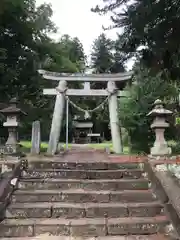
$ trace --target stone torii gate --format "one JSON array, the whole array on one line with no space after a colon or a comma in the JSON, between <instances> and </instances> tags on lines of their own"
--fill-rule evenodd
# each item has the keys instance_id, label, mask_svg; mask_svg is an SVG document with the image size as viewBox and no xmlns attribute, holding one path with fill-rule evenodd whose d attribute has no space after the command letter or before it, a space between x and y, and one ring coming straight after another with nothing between
<instances>
[{"instance_id":1,"label":"stone torii gate","mask_svg":"<svg viewBox=\"0 0 180 240\"><path fill-rule=\"evenodd\" d=\"M119 126L118 109L118 97L127 97L127 92L123 91L117 91L116 82L125 81L129 80L132 76L133 72L120 73L116 74L71 74L66 74L44 71L46 70L39 70L39 73L42 74L43 78L50 80L59 81L59 85L58 85L57 89L44 89L43 92L44 95L56 95L56 99L51 128L48 149L48 154L55 154L57 150L58 144L60 137L61 130L65 103L66 97L71 96L105 96L110 98L108 100L109 104L109 110L111 133L112 137L113 149L115 153L122 153L123 149L122 148L120 130ZM107 81L107 89L91 89L89 83L93 81L103 82ZM84 89L68 89L67 84L68 81L72 81L76 82L77 81L84 82Z\"/></svg>"}]
</instances>

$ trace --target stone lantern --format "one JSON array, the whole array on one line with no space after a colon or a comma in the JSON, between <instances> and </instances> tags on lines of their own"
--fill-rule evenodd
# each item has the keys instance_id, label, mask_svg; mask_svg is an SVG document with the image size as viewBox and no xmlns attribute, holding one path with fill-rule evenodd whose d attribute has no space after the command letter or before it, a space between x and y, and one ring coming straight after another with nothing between
<instances>
[{"instance_id":1,"label":"stone lantern","mask_svg":"<svg viewBox=\"0 0 180 240\"><path fill-rule=\"evenodd\" d=\"M151 150L150 154L153 156L161 156L170 155L171 153L171 148L169 147L168 146L167 142L164 137L164 133L165 129L169 127L169 123L166 122L166 117L167 117L173 114L172 113L170 110L165 109L161 100L157 99L154 103L154 109L146 116L150 116L154 117L153 123L151 124L151 128L155 131L155 135L156 139L155 140L154 145L151 149Z\"/></svg>"},{"instance_id":2,"label":"stone lantern","mask_svg":"<svg viewBox=\"0 0 180 240\"><path fill-rule=\"evenodd\" d=\"M10 100L10 106L6 108L1 110L0 112L4 114L5 117L6 115L6 122L2 125L8 129L8 137L7 141L5 145L4 152L6 154L14 154L18 152L19 152L18 135L17 129L19 126L20 125L19 118L20 115L25 113L21 111L21 109L17 107L17 100L18 99L14 98Z\"/></svg>"}]
</instances>

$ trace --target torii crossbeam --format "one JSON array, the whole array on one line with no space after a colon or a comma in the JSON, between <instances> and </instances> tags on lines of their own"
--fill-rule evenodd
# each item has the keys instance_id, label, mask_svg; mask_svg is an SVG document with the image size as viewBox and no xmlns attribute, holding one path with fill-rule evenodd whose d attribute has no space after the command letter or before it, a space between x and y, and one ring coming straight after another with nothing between
<instances>
[{"instance_id":1,"label":"torii crossbeam","mask_svg":"<svg viewBox=\"0 0 180 240\"><path fill-rule=\"evenodd\" d=\"M97 90L93 89L95 90L89 89L90 90L84 89L67 89L66 94L66 96L108 96L109 94L107 90ZM43 92L44 95L57 95L60 93L55 89L44 89ZM127 91L117 91L117 96L122 97L127 97Z\"/></svg>"},{"instance_id":2,"label":"torii crossbeam","mask_svg":"<svg viewBox=\"0 0 180 240\"><path fill-rule=\"evenodd\" d=\"M102 82L109 81L119 82L122 81L126 81L130 79L133 73L132 71L123 73L111 74L87 74L77 73L71 74L63 73L51 72L43 70L38 70L39 73L42 74L43 78L48 80L61 81L65 80L66 81L75 81L86 82L97 81L99 82L104 81Z\"/></svg>"},{"instance_id":3,"label":"torii crossbeam","mask_svg":"<svg viewBox=\"0 0 180 240\"><path fill-rule=\"evenodd\" d=\"M132 76L133 72L114 74L89 74L91 75L83 74L65 74L50 72L42 70L39 70L39 72L45 79L59 81L58 89L44 89L42 94L49 95L56 95L56 100L52 122L49 142L48 149L48 154L54 154L56 153L59 140L60 136L63 114L65 102L65 96L108 96L112 93L109 99L109 110L111 131L114 153L122 153L122 149L121 138L119 128L118 108L118 104L117 97L127 97L128 93L125 91L117 91L115 82L120 81L125 81L129 80ZM90 89L90 81L107 81L107 89ZM84 89L67 89L67 81L79 81L84 82Z\"/></svg>"}]
</instances>

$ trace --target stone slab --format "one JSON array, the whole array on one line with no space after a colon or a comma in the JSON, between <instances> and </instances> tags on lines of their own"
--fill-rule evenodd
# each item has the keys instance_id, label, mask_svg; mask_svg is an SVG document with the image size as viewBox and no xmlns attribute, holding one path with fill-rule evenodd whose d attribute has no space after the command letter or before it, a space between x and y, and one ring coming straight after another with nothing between
<instances>
[{"instance_id":1,"label":"stone slab","mask_svg":"<svg viewBox=\"0 0 180 240\"><path fill-rule=\"evenodd\" d=\"M152 190L148 189L149 190L131 190L117 191L111 191L110 196L110 201L113 202L147 202L145 201L149 202L152 201L152 202L156 200L157 199L155 195L153 194Z\"/></svg>"},{"instance_id":2,"label":"stone slab","mask_svg":"<svg viewBox=\"0 0 180 240\"><path fill-rule=\"evenodd\" d=\"M163 229L169 222L169 220L164 216L155 216L157 217L152 217L140 218L136 217L128 218L120 218L114 219L116 218L108 219L107 225L108 227L108 234L111 235L125 235L130 234L128 235L135 234L154 234L162 232L165 229Z\"/></svg>"},{"instance_id":3,"label":"stone slab","mask_svg":"<svg viewBox=\"0 0 180 240\"><path fill-rule=\"evenodd\" d=\"M107 235L107 231L106 220L104 219L76 219L78 220L73 219L70 224L70 233L71 235L80 236L105 236Z\"/></svg>"},{"instance_id":4,"label":"stone slab","mask_svg":"<svg viewBox=\"0 0 180 240\"><path fill-rule=\"evenodd\" d=\"M28 177L45 178L58 178L77 179L111 179L130 178L135 179L141 177L143 172L139 169L123 170L125 169L111 170L83 170L77 169L79 170L71 169L72 170L66 169L28 169L28 173L24 176Z\"/></svg>"},{"instance_id":5,"label":"stone slab","mask_svg":"<svg viewBox=\"0 0 180 240\"><path fill-rule=\"evenodd\" d=\"M98 189L105 190L146 190L149 188L149 184L148 180L143 178L137 179L105 179L87 180L80 179L82 180L74 179L61 179L47 178L43 179L37 178L28 178L24 177L23 179L22 177L20 184L19 183L19 188L23 188L27 187L33 189L59 189L63 190L68 189L81 189L79 188L86 190L100 190Z\"/></svg>"},{"instance_id":6,"label":"stone slab","mask_svg":"<svg viewBox=\"0 0 180 240\"><path fill-rule=\"evenodd\" d=\"M69 203L65 202L61 203L60 202L54 203L45 202L41 203L19 203L11 204L8 208L6 212L9 213L5 216L8 218L18 218L16 219L25 218L72 218L107 218L130 217L153 217L160 214L163 206L157 200L156 202L138 203L90 203L82 204L84 203Z\"/></svg>"},{"instance_id":7,"label":"stone slab","mask_svg":"<svg viewBox=\"0 0 180 240\"><path fill-rule=\"evenodd\" d=\"M17 219L9 219L2 222L0 226L1 228L0 237L24 237L49 233L56 236L61 235L89 236L106 236L107 234L112 235L145 234L154 234L161 231L169 221L165 216L155 216L157 217L135 218L110 218L106 219L98 218L89 219L85 218L81 219L74 219L70 220L66 219L25 219L21 220Z\"/></svg>"},{"instance_id":8,"label":"stone slab","mask_svg":"<svg viewBox=\"0 0 180 240\"><path fill-rule=\"evenodd\" d=\"M136 202L155 201L156 197L153 195L151 190L133 190L111 191L105 190L97 191L80 189L54 190L56 189L51 190L47 190L41 189L37 190L31 189L33 190L25 190L21 189L23 190L18 190L13 194L12 198L12 202L23 202L21 203L30 202L66 202L64 201L71 202L82 202L118 202L120 201L121 203L128 202Z\"/></svg>"},{"instance_id":9,"label":"stone slab","mask_svg":"<svg viewBox=\"0 0 180 240\"><path fill-rule=\"evenodd\" d=\"M12 204L7 208L6 213L6 217L9 218L23 219L34 218L49 218L52 216L51 209L51 204L47 202L47 203L40 204L24 203L20 203Z\"/></svg>"},{"instance_id":10,"label":"stone slab","mask_svg":"<svg viewBox=\"0 0 180 240\"><path fill-rule=\"evenodd\" d=\"M32 125L32 134L31 141L32 145L31 150L31 154L38 154L40 153L41 137L40 121L34 121Z\"/></svg>"},{"instance_id":11,"label":"stone slab","mask_svg":"<svg viewBox=\"0 0 180 240\"><path fill-rule=\"evenodd\" d=\"M92 237L88 237L82 236L84 237L68 236L52 236L48 233L44 234L42 234L37 236L24 238L11 238L11 240L173 240L169 238L169 237L162 234L144 235L138 235L120 236L106 236ZM1 238L1 240L9 240L9 238Z\"/></svg>"},{"instance_id":12,"label":"stone slab","mask_svg":"<svg viewBox=\"0 0 180 240\"><path fill-rule=\"evenodd\" d=\"M4 220L0 225L0 237L30 237L34 236L34 225L35 221L33 220L27 220L7 219L8 220Z\"/></svg>"}]
</instances>

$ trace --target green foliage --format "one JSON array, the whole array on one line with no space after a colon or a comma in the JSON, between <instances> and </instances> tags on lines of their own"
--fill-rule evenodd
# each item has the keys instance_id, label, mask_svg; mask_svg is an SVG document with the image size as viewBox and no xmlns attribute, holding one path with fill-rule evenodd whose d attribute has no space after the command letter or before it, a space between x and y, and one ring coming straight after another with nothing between
<instances>
[{"instance_id":1,"label":"green foliage","mask_svg":"<svg viewBox=\"0 0 180 240\"><path fill-rule=\"evenodd\" d=\"M91 54L91 61L92 65L91 66L97 74L98 73L107 73L107 72L111 73L115 73L124 72L124 68L123 63L124 57L122 53L122 49L120 48L119 47L119 43L108 38L107 38L105 34L102 34L94 41Z\"/></svg>"},{"instance_id":2,"label":"green foliage","mask_svg":"<svg viewBox=\"0 0 180 240\"><path fill-rule=\"evenodd\" d=\"M180 143L179 139L176 141L171 141L167 144L171 147L172 151L172 153L175 155L179 155L180 153Z\"/></svg>"},{"instance_id":3,"label":"green foliage","mask_svg":"<svg viewBox=\"0 0 180 240\"><path fill-rule=\"evenodd\" d=\"M120 104L119 113L122 125L128 131L131 141L132 146L132 150L139 151L148 152L152 143L154 139L154 133L151 132L150 126L153 121L146 116L151 110L153 106L154 100L159 99L164 100L168 104L176 101L178 94L178 90L173 83L168 82L164 81L160 74L152 76L150 75L150 71L147 69L139 69L135 75L133 81L134 79L134 83L132 86L128 86L125 90L129 91L129 97L123 100L123 99L120 100ZM172 138L173 132L173 127L171 126L169 133L170 140Z\"/></svg>"},{"instance_id":4,"label":"green foliage","mask_svg":"<svg viewBox=\"0 0 180 240\"><path fill-rule=\"evenodd\" d=\"M51 19L53 13L50 5L46 4L43 4L36 8L36 0L1 0L0 3L0 102L8 104L9 99L15 96L19 97L21 108L26 111L28 115L22 119L23 125L20 130L20 137L30 138L31 134L31 125L33 120L40 120L42 127L42 138L47 139L49 134L52 114L54 107L54 98L52 97L43 96L43 88L51 87L55 87L57 83L52 83L41 78L37 71L40 67L48 70L60 72L75 72L84 71L85 61L84 51L80 42L77 38L72 39L68 36L65 36L56 43L49 37L49 33L55 32L56 28Z\"/></svg>"},{"instance_id":5,"label":"green foliage","mask_svg":"<svg viewBox=\"0 0 180 240\"><path fill-rule=\"evenodd\" d=\"M60 72L74 73L75 72L83 72L85 68L86 59L82 45L78 38L72 38L68 35L64 35L57 43L52 43L51 45L51 49L50 53L46 58L44 62L43 68L51 71Z\"/></svg>"},{"instance_id":6,"label":"green foliage","mask_svg":"<svg viewBox=\"0 0 180 240\"><path fill-rule=\"evenodd\" d=\"M105 34L101 34L94 42L92 49L91 57L92 67L95 71L97 73L101 73L110 72L110 69L112 65L112 61L113 57L112 51L113 45L113 41L107 38Z\"/></svg>"},{"instance_id":7,"label":"green foliage","mask_svg":"<svg viewBox=\"0 0 180 240\"><path fill-rule=\"evenodd\" d=\"M123 56L118 44L110 39L103 33L104 34L100 34L98 38L94 41L92 48L91 57L91 68L93 69L94 73L115 73L124 72L124 67ZM96 122L96 129L101 132L104 132L106 136L110 135L110 131L108 129L109 119L109 115L108 106L106 103L106 106L98 112L94 113L92 117L93 117L94 122ZM101 103L104 99L103 97L98 97L98 99L91 100L87 102L90 107L90 108L94 108ZM92 84L92 88L97 89L103 89L107 88L107 82L95 82L93 83Z\"/></svg>"},{"instance_id":8,"label":"green foliage","mask_svg":"<svg viewBox=\"0 0 180 240\"><path fill-rule=\"evenodd\" d=\"M47 36L47 33L55 31L54 25L51 21L52 11L50 6L46 4L40 6L36 8L34 0L2 0L0 4L0 43L1 49L0 66L4 66L0 68L0 95L1 101L5 101L14 95L18 95L20 99L24 98L28 99L29 93L37 92L37 80L34 80L34 76L37 75L36 70L45 53L48 49L50 44L50 40Z\"/></svg>"},{"instance_id":9,"label":"green foliage","mask_svg":"<svg viewBox=\"0 0 180 240\"><path fill-rule=\"evenodd\" d=\"M175 124L178 125L180 124L180 117L176 117L175 120Z\"/></svg>"},{"instance_id":10,"label":"green foliage","mask_svg":"<svg viewBox=\"0 0 180 240\"><path fill-rule=\"evenodd\" d=\"M153 0L151 1L147 0L102 0L103 6L96 6L93 11L103 14L110 13L113 24L112 27L117 28L123 28L122 34L120 34L122 45L122 49L127 53L128 57L132 57L132 55L137 55L138 52L143 62L155 72L159 72L166 69L170 75L172 79L177 79L180 75L179 64L180 66L180 37L178 27L180 24L180 14L179 1L177 0L172 1L158 0L159 1ZM140 51L137 50L140 46L145 48Z\"/></svg>"},{"instance_id":11,"label":"green foliage","mask_svg":"<svg viewBox=\"0 0 180 240\"><path fill-rule=\"evenodd\" d=\"M45 56L44 60L41 64L41 68L51 71L72 73L76 72L80 72L84 70L85 62L85 57L82 45L77 38L70 38L70 36L64 35L57 43L51 42L49 46L49 51ZM26 126L21 130L25 129L28 131L24 132L22 130L21 135L25 134L26 137L31 134L31 127L32 121L37 120L37 119L41 121L42 129L42 139L47 140L49 135L51 124L52 117L55 101L55 96L43 96L42 89L48 87L52 88L57 86L57 83L52 82L44 80L40 78L36 75L35 79L36 81L36 88L39 88L39 97L34 98L32 99L37 101L31 105L28 112L28 120L25 118ZM62 131L62 141L65 137L65 131ZM74 83L70 85L77 87L80 83ZM69 120L72 114L74 113L70 110ZM63 120L63 130L66 123ZM37 84L37 79L39 79L39 84ZM71 122L70 120L69 126L71 126ZM71 53L74 52L74 55Z\"/></svg>"}]
</instances>

